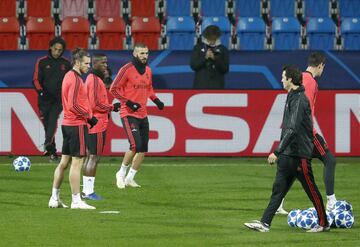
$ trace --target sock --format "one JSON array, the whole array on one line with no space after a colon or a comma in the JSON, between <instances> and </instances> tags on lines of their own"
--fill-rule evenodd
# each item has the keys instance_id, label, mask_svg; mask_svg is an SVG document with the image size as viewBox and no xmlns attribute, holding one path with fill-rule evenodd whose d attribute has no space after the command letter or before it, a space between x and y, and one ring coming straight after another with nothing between
<instances>
[{"instance_id":1,"label":"sock","mask_svg":"<svg viewBox=\"0 0 360 247\"><path fill-rule=\"evenodd\" d=\"M333 195L327 195L327 201L330 202L328 201L333 202L334 202L335 204L336 200L335 194L331 194Z\"/></svg>"},{"instance_id":2,"label":"sock","mask_svg":"<svg viewBox=\"0 0 360 247\"><path fill-rule=\"evenodd\" d=\"M87 195L88 195L94 192L94 187L95 177L85 176L83 176L83 190L82 192Z\"/></svg>"},{"instance_id":3,"label":"sock","mask_svg":"<svg viewBox=\"0 0 360 247\"><path fill-rule=\"evenodd\" d=\"M283 208L284 200L284 198L283 198L279 207L279 209Z\"/></svg>"},{"instance_id":4,"label":"sock","mask_svg":"<svg viewBox=\"0 0 360 247\"><path fill-rule=\"evenodd\" d=\"M122 164L119 171L120 175L120 176L125 177L127 169L128 169L129 165Z\"/></svg>"},{"instance_id":5,"label":"sock","mask_svg":"<svg viewBox=\"0 0 360 247\"><path fill-rule=\"evenodd\" d=\"M131 167L126 177L127 180L133 180L135 175L137 172L138 171L132 168Z\"/></svg>"},{"instance_id":6,"label":"sock","mask_svg":"<svg viewBox=\"0 0 360 247\"><path fill-rule=\"evenodd\" d=\"M72 194L72 202L75 203L79 203L81 201L80 194L81 193L76 193L78 194Z\"/></svg>"},{"instance_id":7,"label":"sock","mask_svg":"<svg viewBox=\"0 0 360 247\"><path fill-rule=\"evenodd\" d=\"M52 188L52 198L56 200L59 200L60 189Z\"/></svg>"}]
</instances>

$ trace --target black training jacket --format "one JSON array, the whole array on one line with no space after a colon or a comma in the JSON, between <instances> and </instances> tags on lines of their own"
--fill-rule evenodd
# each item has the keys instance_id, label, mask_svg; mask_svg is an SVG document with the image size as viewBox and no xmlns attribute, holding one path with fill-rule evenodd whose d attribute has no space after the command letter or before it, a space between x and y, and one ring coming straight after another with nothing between
<instances>
[{"instance_id":1,"label":"black training jacket","mask_svg":"<svg viewBox=\"0 0 360 247\"><path fill-rule=\"evenodd\" d=\"M281 154L303 158L311 158L313 147L313 127L311 110L309 101L304 92L305 90L303 86L300 86L298 89L290 91L287 96L284 112L283 119L282 127L281 138L279 145L274 152L277 157Z\"/></svg>"}]
</instances>

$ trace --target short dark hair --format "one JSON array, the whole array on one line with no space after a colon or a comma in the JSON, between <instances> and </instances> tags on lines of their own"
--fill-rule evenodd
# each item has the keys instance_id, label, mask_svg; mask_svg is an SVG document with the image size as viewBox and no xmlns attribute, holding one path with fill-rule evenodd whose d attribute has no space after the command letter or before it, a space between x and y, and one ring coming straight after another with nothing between
<instances>
[{"instance_id":1,"label":"short dark hair","mask_svg":"<svg viewBox=\"0 0 360 247\"><path fill-rule=\"evenodd\" d=\"M284 67L283 65L282 71L285 71L286 78L291 78L293 84L298 86L302 85L302 74L300 70L300 69L293 65L285 65Z\"/></svg>"},{"instance_id":2,"label":"short dark hair","mask_svg":"<svg viewBox=\"0 0 360 247\"><path fill-rule=\"evenodd\" d=\"M56 44L57 44L57 43L62 45L64 51L65 49L66 51L66 42L60 37L57 37L53 38L51 41L50 39L49 46L50 47L51 47Z\"/></svg>"},{"instance_id":3,"label":"short dark hair","mask_svg":"<svg viewBox=\"0 0 360 247\"><path fill-rule=\"evenodd\" d=\"M107 57L105 54L101 53L96 53L92 55L92 65L93 65L102 58Z\"/></svg>"},{"instance_id":4,"label":"short dark hair","mask_svg":"<svg viewBox=\"0 0 360 247\"><path fill-rule=\"evenodd\" d=\"M134 51L135 49L136 48L148 48L146 44L142 43L136 43L134 46Z\"/></svg>"},{"instance_id":5,"label":"short dark hair","mask_svg":"<svg viewBox=\"0 0 360 247\"><path fill-rule=\"evenodd\" d=\"M84 56L85 57L90 57L90 55L85 49L81 48L74 48L76 49L72 50L71 59L73 65L74 65L76 61L80 61L81 62Z\"/></svg>"},{"instance_id":6,"label":"short dark hair","mask_svg":"<svg viewBox=\"0 0 360 247\"><path fill-rule=\"evenodd\" d=\"M308 58L308 66L312 67L316 67L320 65L321 64L325 63L326 58L324 54L321 52L314 52L313 54L312 52Z\"/></svg>"},{"instance_id":7,"label":"short dark hair","mask_svg":"<svg viewBox=\"0 0 360 247\"><path fill-rule=\"evenodd\" d=\"M215 25L210 25L206 27L202 34L204 38L208 39L210 38L214 38L218 39L221 35L221 32L219 27Z\"/></svg>"}]
</instances>

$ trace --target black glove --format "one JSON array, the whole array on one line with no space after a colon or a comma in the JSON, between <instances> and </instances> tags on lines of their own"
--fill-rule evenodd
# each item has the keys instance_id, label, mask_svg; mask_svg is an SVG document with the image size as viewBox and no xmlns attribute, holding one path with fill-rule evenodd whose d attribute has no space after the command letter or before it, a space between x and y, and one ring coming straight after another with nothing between
<instances>
[{"instance_id":1,"label":"black glove","mask_svg":"<svg viewBox=\"0 0 360 247\"><path fill-rule=\"evenodd\" d=\"M91 129L92 128L97 124L98 120L97 118L93 116L92 118L87 120L88 124L89 122L90 128Z\"/></svg>"},{"instance_id":2,"label":"black glove","mask_svg":"<svg viewBox=\"0 0 360 247\"><path fill-rule=\"evenodd\" d=\"M127 102L126 100L126 105L133 111L135 112L136 111L141 107L141 105L137 103L133 102L129 100Z\"/></svg>"},{"instance_id":3,"label":"black glove","mask_svg":"<svg viewBox=\"0 0 360 247\"><path fill-rule=\"evenodd\" d=\"M157 106L159 110L163 110L164 108L164 103L163 102L158 99L160 98L157 98L154 100L153 101Z\"/></svg>"},{"instance_id":4,"label":"black glove","mask_svg":"<svg viewBox=\"0 0 360 247\"><path fill-rule=\"evenodd\" d=\"M118 102L116 103L114 103L113 106L113 110L114 112L118 112L120 109L121 104Z\"/></svg>"},{"instance_id":5,"label":"black glove","mask_svg":"<svg viewBox=\"0 0 360 247\"><path fill-rule=\"evenodd\" d=\"M43 90L36 90L39 96L42 97L44 94Z\"/></svg>"}]
</instances>

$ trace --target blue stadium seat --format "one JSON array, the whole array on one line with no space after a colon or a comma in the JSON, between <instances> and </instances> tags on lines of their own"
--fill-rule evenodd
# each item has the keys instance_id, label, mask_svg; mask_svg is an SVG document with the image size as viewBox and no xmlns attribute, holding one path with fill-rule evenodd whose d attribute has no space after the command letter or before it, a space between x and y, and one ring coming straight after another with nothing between
<instances>
[{"instance_id":1,"label":"blue stadium seat","mask_svg":"<svg viewBox=\"0 0 360 247\"><path fill-rule=\"evenodd\" d=\"M339 0L339 6L340 16L341 18L348 17L359 17L360 15L360 0Z\"/></svg>"},{"instance_id":2,"label":"blue stadium seat","mask_svg":"<svg viewBox=\"0 0 360 247\"><path fill-rule=\"evenodd\" d=\"M265 41L265 32L266 26L262 18L258 17L241 17L243 18L239 18L239 20L237 24L237 34L240 40L240 49L243 50L262 50L264 49Z\"/></svg>"},{"instance_id":3,"label":"blue stadium seat","mask_svg":"<svg viewBox=\"0 0 360 247\"><path fill-rule=\"evenodd\" d=\"M282 17L295 16L296 12L295 0L270 0L270 13L271 17Z\"/></svg>"},{"instance_id":4,"label":"blue stadium seat","mask_svg":"<svg viewBox=\"0 0 360 247\"><path fill-rule=\"evenodd\" d=\"M180 0L182 1L176 0L167 0L166 3L166 15L169 16L189 16L192 14L191 11L191 0Z\"/></svg>"},{"instance_id":5,"label":"blue stadium seat","mask_svg":"<svg viewBox=\"0 0 360 247\"><path fill-rule=\"evenodd\" d=\"M235 5L236 12L234 13L238 16L245 17L260 16L261 8L261 1L259 0L236 0Z\"/></svg>"},{"instance_id":6,"label":"blue stadium seat","mask_svg":"<svg viewBox=\"0 0 360 247\"><path fill-rule=\"evenodd\" d=\"M305 16L308 17L329 17L330 5L330 4L329 0L315 0L317 1L311 0L305 0L304 4L305 12Z\"/></svg>"},{"instance_id":7,"label":"blue stadium seat","mask_svg":"<svg viewBox=\"0 0 360 247\"><path fill-rule=\"evenodd\" d=\"M309 18L309 20L306 26L306 28L308 39L308 48L310 49L317 50L319 49L330 50L334 49L335 43L335 36L336 28L334 22L329 18L323 18L319 17L321 18Z\"/></svg>"},{"instance_id":8,"label":"blue stadium seat","mask_svg":"<svg viewBox=\"0 0 360 247\"><path fill-rule=\"evenodd\" d=\"M224 46L228 47L230 42L231 28L231 24L228 18L226 17L221 16L219 17L204 17L202 21L201 30L205 30L206 27L210 25L215 25L219 27L222 33L221 38L221 42Z\"/></svg>"},{"instance_id":9,"label":"blue stadium seat","mask_svg":"<svg viewBox=\"0 0 360 247\"><path fill-rule=\"evenodd\" d=\"M283 17L281 18L273 18L272 26L273 48L273 49L278 50L290 50L299 49L300 47L300 34L301 28L300 24L297 19L298 18L292 17Z\"/></svg>"},{"instance_id":10,"label":"blue stadium seat","mask_svg":"<svg viewBox=\"0 0 360 247\"><path fill-rule=\"evenodd\" d=\"M360 50L360 18L344 18L342 21L341 27L341 31L343 39L343 45L345 50Z\"/></svg>"},{"instance_id":11,"label":"blue stadium seat","mask_svg":"<svg viewBox=\"0 0 360 247\"><path fill-rule=\"evenodd\" d=\"M182 16L170 17L169 15L166 27L167 31L167 35L169 43L169 49L174 50L192 50L194 46L195 40L195 23L192 17L188 16Z\"/></svg>"},{"instance_id":12,"label":"blue stadium seat","mask_svg":"<svg viewBox=\"0 0 360 247\"><path fill-rule=\"evenodd\" d=\"M225 7L226 1L222 0L201 0L200 5L201 3L201 15L206 16L226 16L226 12Z\"/></svg>"}]
</instances>

